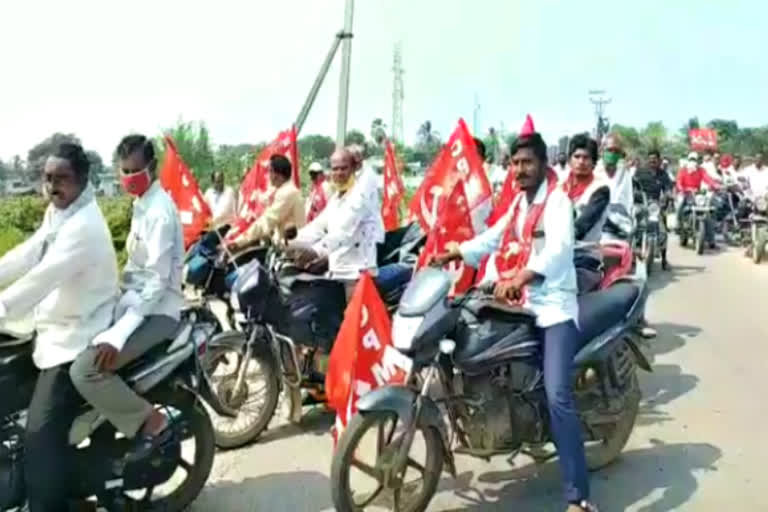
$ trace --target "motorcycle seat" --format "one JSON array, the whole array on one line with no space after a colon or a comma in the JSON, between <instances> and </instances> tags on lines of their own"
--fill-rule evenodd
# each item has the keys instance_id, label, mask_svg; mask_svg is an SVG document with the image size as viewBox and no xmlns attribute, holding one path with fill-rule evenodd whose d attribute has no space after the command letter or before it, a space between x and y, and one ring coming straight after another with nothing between
<instances>
[{"instance_id":1,"label":"motorcycle seat","mask_svg":"<svg viewBox=\"0 0 768 512\"><path fill-rule=\"evenodd\" d=\"M641 289L636 283L623 281L617 283L605 289L589 293L578 297L579 309L579 327L585 342L598 336L610 328L618 324L625 319L638 299Z\"/></svg>"},{"instance_id":2,"label":"motorcycle seat","mask_svg":"<svg viewBox=\"0 0 768 512\"><path fill-rule=\"evenodd\" d=\"M12 374L17 375L25 373L27 371L34 372L34 367L32 359L32 355L34 348L34 343L27 343L4 346L0 345L0 372L4 375Z\"/></svg>"}]
</instances>

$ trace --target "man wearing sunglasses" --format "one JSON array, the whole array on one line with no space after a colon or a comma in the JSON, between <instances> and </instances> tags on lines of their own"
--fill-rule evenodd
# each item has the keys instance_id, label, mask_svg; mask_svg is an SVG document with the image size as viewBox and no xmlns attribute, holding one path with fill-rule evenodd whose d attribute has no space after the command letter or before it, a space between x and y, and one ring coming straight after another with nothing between
<instances>
[{"instance_id":1,"label":"man wearing sunglasses","mask_svg":"<svg viewBox=\"0 0 768 512\"><path fill-rule=\"evenodd\" d=\"M176 206L156 179L156 158L152 142L142 135L129 135L122 140L117 149L122 185L126 192L135 197L130 231L126 244L129 257L123 271L122 294L115 310L115 325L96 336L88 349L78 356L71 368L70 375L75 386L85 399L127 437L134 438L135 444L126 456L128 461L140 460L148 455L171 435L167 418L125 384L115 371L138 358L160 342L173 336L177 330L184 301L181 289L183 258L183 233Z\"/></svg>"}]
</instances>

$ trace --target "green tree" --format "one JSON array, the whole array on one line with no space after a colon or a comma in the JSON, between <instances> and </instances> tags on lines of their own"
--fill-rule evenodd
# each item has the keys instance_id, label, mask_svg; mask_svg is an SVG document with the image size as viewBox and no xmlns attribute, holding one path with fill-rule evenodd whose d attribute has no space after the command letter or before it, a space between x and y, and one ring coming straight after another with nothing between
<instances>
[{"instance_id":1,"label":"green tree","mask_svg":"<svg viewBox=\"0 0 768 512\"><path fill-rule=\"evenodd\" d=\"M163 135L170 135L173 139L181 157L190 168L201 184L210 182L210 176L215 167L215 158L207 127L204 122L186 122L179 120L176 125L163 131ZM157 138L156 145L159 165L162 165L165 149L165 143L162 135Z\"/></svg>"},{"instance_id":2,"label":"green tree","mask_svg":"<svg viewBox=\"0 0 768 512\"><path fill-rule=\"evenodd\" d=\"M41 177L47 157L51 155L58 146L63 143L72 143L81 144L80 139L73 134L67 134L56 132L39 143L28 151L26 173L29 182L37 182Z\"/></svg>"},{"instance_id":3,"label":"green tree","mask_svg":"<svg viewBox=\"0 0 768 512\"><path fill-rule=\"evenodd\" d=\"M358 130L355 129L348 131L345 140L345 145L360 145L364 147L366 146L366 139L364 134Z\"/></svg>"},{"instance_id":4,"label":"green tree","mask_svg":"<svg viewBox=\"0 0 768 512\"><path fill-rule=\"evenodd\" d=\"M386 125L382 119L383 118L375 118L372 122L371 126L370 137L374 141L376 145L381 146L383 143L387 135L386 130Z\"/></svg>"},{"instance_id":5,"label":"green tree","mask_svg":"<svg viewBox=\"0 0 768 512\"><path fill-rule=\"evenodd\" d=\"M299 154L302 161L306 158L309 162L318 161L322 163L326 163L335 149L335 143L334 139L326 135L312 134L300 138L297 142Z\"/></svg>"},{"instance_id":6,"label":"green tree","mask_svg":"<svg viewBox=\"0 0 768 512\"><path fill-rule=\"evenodd\" d=\"M240 144L235 145L220 145L217 149L214 155L214 169L220 171L224 174L226 183L234 186L238 186L243 178L244 171L251 167L258 152L264 145ZM206 178L206 187L208 184L208 178Z\"/></svg>"},{"instance_id":7,"label":"green tree","mask_svg":"<svg viewBox=\"0 0 768 512\"><path fill-rule=\"evenodd\" d=\"M417 134L417 142L414 149L418 154L419 160L420 162L422 158L426 160L425 165L433 160L442 146L442 142L439 133L433 129L432 121L426 120L419 128Z\"/></svg>"},{"instance_id":8,"label":"green tree","mask_svg":"<svg viewBox=\"0 0 768 512\"><path fill-rule=\"evenodd\" d=\"M102 158L96 151L88 150L86 154L90 163L89 173L89 177L92 184L97 187L100 185L103 175L108 171L103 162Z\"/></svg>"}]
</instances>

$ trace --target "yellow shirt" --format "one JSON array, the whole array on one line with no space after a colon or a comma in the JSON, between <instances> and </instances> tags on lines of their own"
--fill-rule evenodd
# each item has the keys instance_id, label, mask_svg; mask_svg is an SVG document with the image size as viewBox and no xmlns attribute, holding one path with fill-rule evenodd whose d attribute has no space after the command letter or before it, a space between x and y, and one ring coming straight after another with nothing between
<instances>
[{"instance_id":1,"label":"yellow shirt","mask_svg":"<svg viewBox=\"0 0 768 512\"><path fill-rule=\"evenodd\" d=\"M283 232L287 227L294 226L298 229L303 227L305 223L304 203L300 192L290 180L273 191L269 191L268 195L274 194L273 199L264 212L249 228L241 237L241 241L254 241L267 238L281 238Z\"/></svg>"}]
</instances>

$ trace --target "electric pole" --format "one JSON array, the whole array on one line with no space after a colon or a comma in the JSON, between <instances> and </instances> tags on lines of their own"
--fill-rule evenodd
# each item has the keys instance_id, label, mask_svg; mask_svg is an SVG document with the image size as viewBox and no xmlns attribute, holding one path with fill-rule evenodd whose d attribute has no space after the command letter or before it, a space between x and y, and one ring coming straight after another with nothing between
<instances>
[{"instance_id":1,"label":"electric pole","mask_svg":"<svg viewBox=\"0 0 768 512\"><path fill-rule=\"evenodd\" d=\"M478 95L477 96L477 92L474 97L473 123L473 136L478 137L479 139L478 130L478 123L479 113L481 108Z\"/></svg>"},{"instance_id":2,"label":"electric pole","mask_svg":"<svg viewBox=\"0 0 768 512\"><path fill-rule=\"evenodd\" d=\"M606 97L604 90L589 90L589 97L590 101L594 106L596 121L596 128L595 132L598 143L602 141L603 136L607 133L609 126L608 118L605 115L605 106L611 103L611 99Z\"/></svg>"},{"instance_id":3,"label":"electric pole","mask_svg":"<svg viewBox=\"0 0 768 512\"><path fill-rule=\"evenodd\" d=\"M347 37L342 42L342 55L338 109L337 130L336 144L339 149L344 146L346 136L349 93L350 77L351 51L351 37ZM352 35L354 0L346 0L345 11L345 19L343 33Z\"/></svg>"},{"instance_id":4,"label":"electric pole","mask_svg":"<svg viewBox=\"0 0 768 512\"><path fill-rule=\"evenodd\" d=\"M393 110L392 115L392 139L396 142L403 142L404 134L403 106L404 94L403 76L404 72L402 65L402 51L401 42L395 43L393 65L393 91L392 106Z\"/></svg>"}]
</instances>

